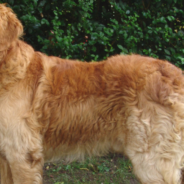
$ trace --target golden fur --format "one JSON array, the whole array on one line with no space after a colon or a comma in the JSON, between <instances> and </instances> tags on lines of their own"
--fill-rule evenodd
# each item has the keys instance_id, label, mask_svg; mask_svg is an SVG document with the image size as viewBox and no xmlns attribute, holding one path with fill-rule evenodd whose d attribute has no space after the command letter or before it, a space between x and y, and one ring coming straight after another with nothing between
<instances>
[{"instance_id":1,"label":"golden fur","mask_svg":"<svg viewBox=\"0 0 184 184\"><path fill-rule=\"evenodd\" d=\"M69 161L83 159L87 156L102 155L112 152L122 153L128 156L134 166L134 172L142 184L180 184L184 158L184 79L181 70L168 62L138 55L109 57L106 61L95 63L89 63L62 59L55 57L49 57L39 52L35 52L32 47L19 39L23 32L22 25L10 8L0 3L0 154L1 184L42 184L42 169L44 161L52 161L62 159Z\"/></svg>"}]
</instances>

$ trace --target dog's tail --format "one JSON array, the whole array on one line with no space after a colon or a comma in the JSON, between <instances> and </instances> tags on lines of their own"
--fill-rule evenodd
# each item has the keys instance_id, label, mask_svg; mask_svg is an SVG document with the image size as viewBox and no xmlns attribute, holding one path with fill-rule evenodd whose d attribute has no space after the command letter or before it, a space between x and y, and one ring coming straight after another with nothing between
<instances>
[{"instance_id":1,"label":"dog's tail","mask_svg":"<svg viewBox=\"0 0 184 184\"><path fill-rule=\"evenodd\" d=\"M3 51L8 49L12 43L20 37L23 33L23 27L21 23L13 12L11 8L6 7L6 5L4 4L0 4L0 51Z\"/></svg>"}]
</instances>

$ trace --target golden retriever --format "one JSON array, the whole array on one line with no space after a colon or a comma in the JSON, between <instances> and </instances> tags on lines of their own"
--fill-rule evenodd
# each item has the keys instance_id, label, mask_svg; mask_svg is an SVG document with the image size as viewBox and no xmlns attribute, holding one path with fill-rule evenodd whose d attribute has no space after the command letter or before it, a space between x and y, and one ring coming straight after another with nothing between
<instances>
[{"instance_id":1,"label":"golden retriever","mask_svg":"<svg viewBox=\"0 0 184 184\"><path fill-rule=\"evenodd\" d=\"M23 27L12 10L0 3L0 160L1 184L42 184L42 170L44 161L52 161L62 159L70 161L83 159L87 156L102 155L112 152L122 153L128 156L133 165L135 174L142 184L181 184L181 173L184 161L184 78L180 69L166 61L137 55L109 57L106 61L91 63L68 60L55 57L49 57L39 52L34 51L32 47L19 39L23 32Z\"/></svg>"}]
</instances>

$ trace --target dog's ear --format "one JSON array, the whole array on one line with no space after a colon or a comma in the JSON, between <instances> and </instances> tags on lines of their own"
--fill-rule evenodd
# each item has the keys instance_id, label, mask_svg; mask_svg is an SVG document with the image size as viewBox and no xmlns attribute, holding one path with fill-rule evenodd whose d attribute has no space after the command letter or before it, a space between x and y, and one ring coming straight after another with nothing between
<instances>
[{"instance_id":1,"label":"dog's ear","mask_svg":"<svg viewBox=\"0 0 184 184\"><path fill-rule=\"evenodd\" d=\"M4 4L0 4L0 51L6 50L10 46L12 42L19 38L23 33L23 27L21 23L17 18L15 14L13 12L11 8L6 7L6 5Z\"/></svg>"}]
</instances>

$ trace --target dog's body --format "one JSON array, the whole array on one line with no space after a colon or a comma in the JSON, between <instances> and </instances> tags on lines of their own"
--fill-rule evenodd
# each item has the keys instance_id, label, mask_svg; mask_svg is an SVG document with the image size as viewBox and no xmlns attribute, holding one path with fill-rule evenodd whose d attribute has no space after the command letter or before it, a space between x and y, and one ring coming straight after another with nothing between
<instances>
[{"instance_id":1,"label":"dog's body","mask_svg":"<svg viewBox=\"0 0 184 184\"><path fill-rule=\"evenodd\" d=\"M94 155L103 155L109 152L123 153L129 157L133 165L135 174L143 184L179 184L181 180L181 171L183 167L184 151L184 80L181 70L165 61L136 55L128 56L115 56L98 63L89 63L60 59L56 57L49 57L41 53L34 51L32 47L17 38L23 33L23 27L11 10L3 5L0 5L0 140L1 184L42 184L42 169L44 161L63 159L70 161Z\"/></svg>"}]
</instances>

